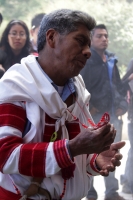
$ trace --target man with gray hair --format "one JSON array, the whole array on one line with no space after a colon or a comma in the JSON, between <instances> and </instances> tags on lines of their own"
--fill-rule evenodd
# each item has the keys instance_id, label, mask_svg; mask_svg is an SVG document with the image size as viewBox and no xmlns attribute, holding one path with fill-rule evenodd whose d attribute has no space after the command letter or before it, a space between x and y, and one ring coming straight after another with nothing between
<instances>
[{"instance_id":1,"label":"man with gray hair","mask_svg":"<svg viewBox=\"0 0 133 200\"><path fill-rule=\"evenodd\" d=\"M81 69L83 68L87 60L91 56L90 49L90 32L95 26L95 20L90 16L83 12L65 9L58 10L44 16L40 26L38 37L38 57L31 55L21 60L21 64L16 64L9 69L0 81L0 89L1 93L0 100L0 156L0 186L0 195L1 199L11 200L28 199L40 200L38 199L58 200L62 199L67 200L79 200L86 196L90 184L91 176L100 174L104 176L108 176L109 172L115 170L115 167L120 165L120 161L122 157L118 150L124 146L126 142L113 143L116 134L116 130L109 122L109 115L105 113L98 124L94 124L88 109L90 95L85 88L84 82L79 74Z\"/></svg>"}]
</instances>

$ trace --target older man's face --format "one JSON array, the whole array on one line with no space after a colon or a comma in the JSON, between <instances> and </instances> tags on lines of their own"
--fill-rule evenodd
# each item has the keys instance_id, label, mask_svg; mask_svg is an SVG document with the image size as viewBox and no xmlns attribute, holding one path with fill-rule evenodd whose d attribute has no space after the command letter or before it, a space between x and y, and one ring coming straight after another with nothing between
<instances>
[{"instance_id":1,"label":"older man's face","mask_svg":"<svg viewBox=\"0 0 133 200\"><path fill-rule=\"evenodd\" d=\"M85 64L87 60L91 55L90 50L90 33L86 27L84 26L79 26L78 30L75 31L70 33L67 35L60 35L59 33L57 38L56 36L56 44L54 50L54 55L58 64L58 68L59 68L61 73L67 78L70 78L78 75Z\"/></svg>"}]
</instances>

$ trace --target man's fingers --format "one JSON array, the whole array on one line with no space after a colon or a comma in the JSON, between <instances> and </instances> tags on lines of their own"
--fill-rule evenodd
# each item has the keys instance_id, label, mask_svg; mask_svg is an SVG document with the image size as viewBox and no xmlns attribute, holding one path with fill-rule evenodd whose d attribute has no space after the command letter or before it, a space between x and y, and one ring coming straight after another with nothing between
<instances>
[{"instance_id":1,"label":"man's fingers","mask_svg":"<svg viewBox=\"0 0 133 200\"><path fill-rule=\"evenodd\" d=\"M112 158L111 161L114 165L115 166L120 166L121 164L120 160L116 160L115 158Z\"/></svg>"},{"instance_id":2,"label":"man's fingers","mask_svg":"<svg viewBox=\"0 0 133 200\"><path fill-rule=\"evenodd\" d=\"M110 145L108 146L103 147L102 151L100 152L106 151L110 149Z\"/></svg>"},{"instance_id":3,"label":"man's fingers","mask_svg":"<svg viewBox=\"0 0 133 200\"><path fill-rule=\"evenodd\" d=\"M105 146L110 146L114 141L116 134L116 129L115 131L114 126L111 131L105 136L106 142L105 141Z\"/></svg>"},{"instance_id":4,"label":"man's fingers","mask_svg":"<svg viewBox=\"0 0 133 200\"><path fill-rule=\"evenodd\" d=\"M110 133L111 124L109 123L97 129L96 131L101 134L101 132L103 136L107 134L109 131Z\"/></svg>"},{"instance_id":5,"label":"man's fingers","mask_svg":"<svg viewBox=\"0 0 133 200\"><path fill-rule=\"evenodd\" d=\"M100 175L104 176L108 176L109 174L108 170L104 169L106 170L102 170L98 173L100 173Z\"/></svg>"},{"instance_id":6,"label":"man's fingers","mask_svg":"<svg viewBox=\"0 0 133 200\"><path fill-rule=\"evenodd\" d=\"M111 149L114 150L118 150L124 147L126 143L123 141L115 143L114 142L111 146Z\"/></svg>"},{"instance_id":7,"label":"man's fingers","mask_svg":"<svg viewBox=\"0 0 133 200\"><path fill-rule=\"evenodd\" d=\"M109 172L113 172L115 170L115 166L113 165L109 165L108 164L107 169Z\"/></svg>"},{"instance_id":8,"label":"man's fingers","mask_svg":"<svg viewBox=\"0 0 133 200\"><path fill-rule=\"evenodd\" d=\"M114 157L116 158L114 159L121 160L123 157L124 156L120 153L116 153Z\"/></svg>"}]
</instances>

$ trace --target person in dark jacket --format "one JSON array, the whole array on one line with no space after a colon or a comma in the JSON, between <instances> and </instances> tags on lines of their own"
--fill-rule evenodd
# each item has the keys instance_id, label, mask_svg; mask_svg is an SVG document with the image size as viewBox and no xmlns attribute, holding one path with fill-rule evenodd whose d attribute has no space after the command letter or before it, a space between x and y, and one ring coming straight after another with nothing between
<instances>
[{"instance_id":1,"label":"person in dark jacket","mask_svg":"<svg viewBox=\"0 0 133 200\"><path fill-rule=\"evenodd\" d=\"M2 35L0 43L0 63L3 67L6 70L14 64L16 63L20 63L20 60L24 57L28 56L30 53L30 44L29 31L27 25L21 20L11 20L6 27Z\"/></svg>"},{"instance_id":2,"label":"person in dark jacket","mask_svg":"<svg viewBox=\"0 0 133 200\"><path fill-rule=\"evenodd\" d=\"M0 26L2 22L3 21L3 17L1 13L0 14Z\"/></svg>"},{"instance_id":3,"label":"person in dark jacket","mask_svg":"<svg viewBox=\"0 0 133 200\"><path fill-rule=\"evenodd\" d=\"M128 110L128 116L127 114L128 120L127 128L128 130L128 137L130 144L130 148L128 152L128 155L125 168L125 171L123 175L121 175L121 179L122 188L122 192L125 193L133 194L133 174L132 172L133 168L133 58L132 58L129 63L128 66L127 71L123 78L122 77L122 81L126 82L130 80L132 80L131 82L129 82L130 87L128 91L127 92Z\"/></svg>"},{"instance_id":4,"label":"person in dark jacket","mask_svg":"<svg viewBox=\"0 0 133 200\"><path fill-rule=\"evenodd\" d=\"M99 24L94 28L92 32L91 45L91 56L90 58L81 72L83 78L87 89L91 95L90 103L89 108L90 106L90 111L95 122L98 123L101 115L107 111L110 115L111 119L111 123L113 123L117 131L115 142L121 141L121 137L122 131L121 129L122 125L122 120L119 120L118 117L123 115L127 110L127 103L124 97L126 93L128 87L127 83L123 84L120 78L119 72L117 66L117 59L114 54L111 53L106 50L108 46L108 32L106 26L103 24ZM118 181L115 177L115 173L113 171L109 176L104 179L106 188L105 195L105 200L123 200L124 198L120 196L117 191L118 189ZM92 181L92 185L88 193L87 199L92 200L97 199L97 193L94 187Z\"/></svg>"}]
</instances>

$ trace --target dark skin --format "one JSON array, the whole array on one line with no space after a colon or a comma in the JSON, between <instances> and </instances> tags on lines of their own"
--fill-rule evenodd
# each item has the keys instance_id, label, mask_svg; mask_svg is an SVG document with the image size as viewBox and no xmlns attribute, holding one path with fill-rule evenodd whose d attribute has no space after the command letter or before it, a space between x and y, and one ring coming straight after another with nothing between
<instances>
[{"instance_id":1,"label":"dark skin","mask_svg":"<svg viewBox=\"0 0 133 200\"><path fill-rule=\"evenodd\" d=\"M87 129L85 130L72 140L69 141L70 149L71 153L73 156L74 157L81 154L90 154L94 153L94 152L98 154L104 151L109 149L111 144L112 143L113 143L116 133L116 131L113 126L109 122L108 124L96 130L91 129ZM84 144L83 146L81 145Z\"/></svg>"},{"instance_id":2,"label":"dark skin","mask_svg":"<svg viewBox=\"0 0 133 200\"><path fill-rule=\"evenodd\" d=\"M87 60L91 56L90 47L90 33L85 26L80 26L77 30L66 35L61 35L53 29L49 29L46 34L46 43L43 49L39 53L38 62L42 68L54 82L57 86L64 86L67 81L71 78L78 75L80 71L84 66ZM87 129L81 133L73 139L69 141L69 145L72 156L74 157L81 154L100 153L106 150L108 155L108 151L112 151L109 146L113 143L116 132L112 124L108 124L99 129L95 130ZM113 171L118 164L118 160L116 157L114 163L110 162L110 166L114 166ZM120 142L120 147L118 144L118 149L125 145L125 142ZM98 161L98 166L99 164L100 158ZM106 155L104 159L107 159Z\"/></svg>"},{"instance_id":3,"label":"dark skin","mask_svg":"<svg viewBox=\"0 0 133 200\"><path fill-rule=\"evenodd\" d=\"M67 35L61 35L56 31L53 29L48 30L47 34L46 35L46 39L47 41L44 48L39 54L38 62L42 68L54 82L56 84L59 86L64 86L68 79L78 75L85 64L87 60L91 55L90 50L90 33L87 29L86 27L82 26L81 27L80 31L76 31L71 33Z\"/></svg>"},{"instance_id":4,"label":"dark skin","mask_svg":"<svg viewBox=\"0 0 133 200\"><path fill-rule=\"evenodd\" d=\"M122 159L122 155L119 153L118 149L121 149L125 144L125 142L117 142L119 143L111 144L109 151L105 151L99 154L96 160L97 165L98 165L101 170L100 169L100 174L103 176L108 176L110 171L114 171L115 170L115 166L120 166L121 164L120 160Z\"/></svg>"},{"instance_id":5,"label":"dark skin","mask_svg":"<svg viewBox=\"0 0 133 200\"><path fill-rule=\"evenodd\" d=\"M64 86L69 79L78 75L85 64L87 60L91 55L90 50L90 33L85 26L79 26L78 30L65 35L61 35L53 29L49 29L46 34L46 43L43 49L39 53L38 61L40 65L45 72L57 86ZM117 151L125 145L125 142L120 142L116 144L112 144L116 135L116 131L112 125L109 123L102 127L95 130L91 128L86 129L74 138L71 140L69 140L69 146L72 157L83 154L88 154L97 153L99 154L96 160L97 165L101 169L99 173L104 176L108 175L110 171L114 171L116 166L119 166L122 155ZM43 189L34 184L31 184L28 189L25 193L28 197L34 194L39 193L46 193ZM73 95L70 95L65 102L68 108L73 102ZM42 183L43 178L34 177L32 182ZM59 131L61 136L61 128ZM48 200L50 198L47 196Z\"/></svg>"}]
</instances>

